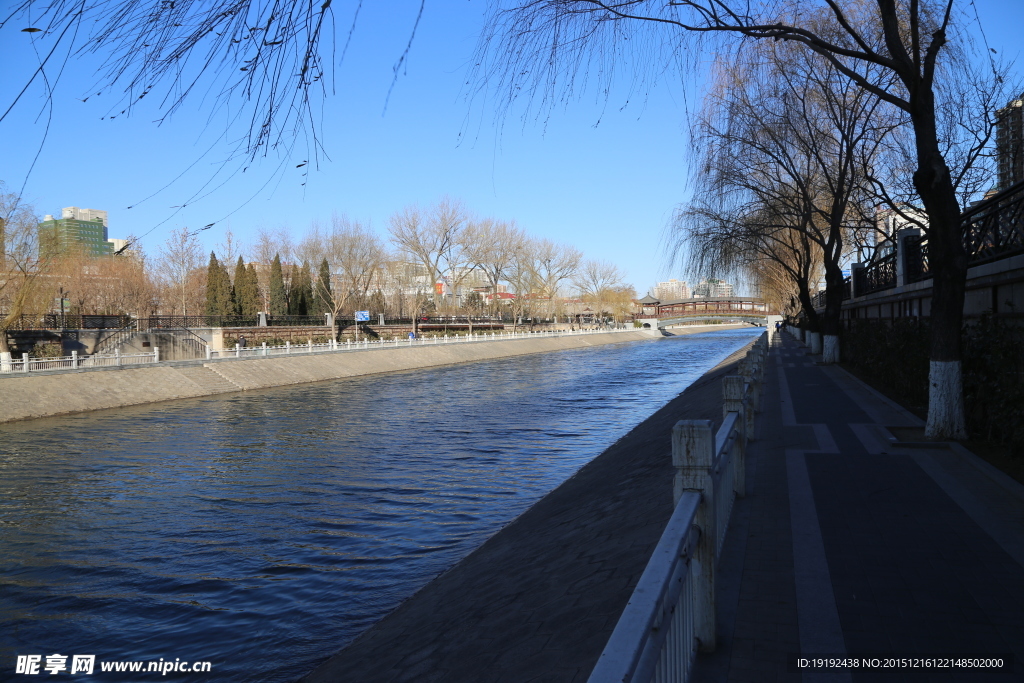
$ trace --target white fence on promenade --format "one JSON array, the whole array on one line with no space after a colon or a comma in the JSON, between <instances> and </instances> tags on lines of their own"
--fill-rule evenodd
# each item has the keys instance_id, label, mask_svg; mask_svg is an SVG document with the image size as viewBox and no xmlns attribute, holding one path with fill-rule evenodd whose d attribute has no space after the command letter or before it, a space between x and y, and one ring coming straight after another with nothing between
<instances>
[{"instance_id":1,"label":"white fence on promenade","mask_svg":"<svg viewBox=\"0 0 1024 683\"><path fill-rule=\"evenodd\" d=\"M282 346L268 346L265 342L260 346L242 347L238 344L233 348L217 350L207 348L207 359L245 358L330 352L361 351L377 349L385 349L508 340L515 339L533 339L553 337L617 333L637 330L631 327L627 328L569 331L555 331L489 332L447 336L398 338L391 340L379 340L365 339L361 341L331 342L314 344L311 339L305 344L293 344L289 342Z\"/></svg>"},{"instance_id":2,"label":"white fence on promenade","mask_svg":"<svg viewBox=\"0 0 1024 683\"><path fill-rule=\"evenodd\" d=\"M282 346L269 346L265 343L255 347L239 347L217 350L206 346L206 359L236 359L272 356L285 356L327 352L347 352L494 341L603 334L612 334L637 330L631 327L624 328L569 331L557 331L487 332L456 336L423 337L388 340L371 340L339 342L296 344L287 343ZM112 367L160 362L160 351L157 346L152 352L136 354L121 354L118 349L112 354L79 355L75 351L69 356L42 358L32 358L27 355L0 361L0 374L17 374L41 371L71 371L83 368Z\"/></svg>"},{"instance_id":3,"label":"white fence on promenade","mask_svg":"<svg viewBox=\"0 0 1024 683\"><path fill-rule=\"evenodd\" d=\"M697 651L712 652L715 648L715 565L722 549L735 497L745 496L745 456L747 441L752 437L753 417L759 407L768 348L768 332L755 342L740 365L740 375L723 378L723 423L715 435L710 421L679 421L673 429L672 458L676 473L673 487L676 506L663 534L592 673L588 683L669 683L681 683L689 680Z\"/></svg>"},{"instance_id":4,"label":"white fence on promenade","mask_svg":"<svg viewBox=\"0 0 1024 683\"><path fill-rule=\"evenodd\" d=\"M83 368L106 367L111 367L159 362L159 348L155 346L152 352L136 354L121 354L118 350L111 354L103 354L80 356L74 350L70 356L35 358L24 355L20 358L16 358L0 360L0 373L26 373L44 370L71 370Z\"/></svg>"}]
</instances>

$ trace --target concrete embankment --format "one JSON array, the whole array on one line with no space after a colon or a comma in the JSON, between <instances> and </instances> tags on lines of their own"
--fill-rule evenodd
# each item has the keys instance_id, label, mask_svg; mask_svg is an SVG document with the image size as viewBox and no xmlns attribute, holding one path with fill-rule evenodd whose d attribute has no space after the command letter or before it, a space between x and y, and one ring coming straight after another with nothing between
<instances>
[{"instance_id":1,"label":"concrete embankment","mask_svg":"<svg viewBox=\"0 0 1024 683\"><path fill-rule=\"evenodd\" d=\"M192 397L305 383L475 361L652 339L660 335L652 330L631 330L622 332L554 337L528 337L505 340L333 352L279 357L167 363L72 372L0 376L0 422L4 422Z\"/></svg>"},{"instance_id":2,"label":"concrete embankment","mask_svg":"<svg viewBox=\"0 0 1024 683\"><path fill-rule=\"evenodd\" d=\"M671 448L672 426L680 419L722 420L722 376L734 371L747 348L743 348L710 371L449 570L437 578L303 679L303 683L415 681L419 683L518 683L528 681L585 681L602 651L673 510Z\"/></svg>"}]
</instances>

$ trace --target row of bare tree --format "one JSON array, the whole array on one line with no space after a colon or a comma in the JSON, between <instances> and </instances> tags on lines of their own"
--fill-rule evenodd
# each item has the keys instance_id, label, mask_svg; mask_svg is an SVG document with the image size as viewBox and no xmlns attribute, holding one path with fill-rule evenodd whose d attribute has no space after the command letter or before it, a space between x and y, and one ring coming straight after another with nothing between
<instances>
[{"instance_id":1,"label":"row of bare tree","mask_svg":"<svg viewBox=\"0 0 1024 683\"><path fill-rule=\"evenodd\" d=\"M288 229L260 230L251 245L241 244L229 230L214 251L219 262L230 266L240 258L255 265L262 311L272 310L272 262L292 264L284 270L286 280L296 272L312 279L318 310L342 317L364 306L393 317L406 317L427 312L510 312L517 317L565 315L563 297L572 291L589 304L596 316L603 312L621 319L630 313L635 291L623 283L623 272L612 263L584 259L579 248L532 237L512 222L474 218L460 202L446 199L427 209L409 207L392 216L388 225L389 242L367 226L335 214L328 223L315 222L297 239ZM154 257L147 256L136 244L115 257L93 257L77 251L54 255L41 255L36 244L37 216L10 194L3 196L4 258L0 281L0 330L5 330L23 313L53 312L55 305L67 306L67 312L144 315L157 314L201 315L207 307L207 256L195 232L183 227L171 232ZM6 334L0 333L0 344L6 344Z\"/></svg>"}]
</instances>

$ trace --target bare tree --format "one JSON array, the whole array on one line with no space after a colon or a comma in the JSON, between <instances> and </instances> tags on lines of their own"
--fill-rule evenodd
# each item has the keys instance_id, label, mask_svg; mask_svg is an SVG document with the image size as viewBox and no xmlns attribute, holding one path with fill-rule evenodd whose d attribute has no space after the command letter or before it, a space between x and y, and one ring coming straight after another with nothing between
<instances>
[{"instance_id":1,"label":"bare tree","mask_svg":"<svg viewBox=\"0 0 1024 683\"><path fill-rule=\"evenodd\" d=\"M426 214L416 207L409 207L391 217L388 230L395 247L408 258L422 265L431 279L432 285L443 281L445 269L449 255L459 242L460 233L465 229L467 221L466 211L460 202L445 197ZM434 306L438 304L436 290L434 290Z\"/></svg>"},{"instance_id":2,"label":"bare tree","mask_svg":"<svg viewBox=\"0 0 1024 683\"><path fill-rule=\"evenodd\" d=\"M585 260L574 277L573 282L579 290L583 299L592 301L596 307L596 314L599 318L603 318L604 314L603 306L612 289L621 286L624 280L624 275L616 265L607 261Z\"/></svg>"},{"instance_id":3,"label":"bare tree","mask_svg":"<svg viewBox=\"0 0 1024 683\"><path fill-rule=\"evenodd\" d=\"M315 233L319 241L318 252L327 260L333 281L330 291L318 286L315 291L335 319L343 312L354 310L366 300L369 288L385 265L386 253L379 236L368 228L343 216L335 214L327 231Z\"/></svg>"},{"instance_id":4,"label":"bare tree","mask_svg":"<svg viewBox=\"0 0 1024 683\"><path fill-rule=\"evenodd\" d=\"M173 230L161 248L158 270L182 315L187 316L190 310L196 313L200 311L205 300L205 286L199 292L196 286L199 276L196 271L202 272L203 256L202 249L194 233L185 226Z\"/></svg>"},{"instance_id":5,"label":"bare tree","mask_svg":"<svg viewBox=\"0 0 1024 683\"><path fill-rule=\"evenodd\" d=\"M485 219L475 223L470 234L465 241L470 253L470 259L478 270L485 274L492 295L497 294L501 282L507 279L508 275L520 252L524 249L528 239L523 231L512 222L498 221L491 219ZM492 314L498 304L496 298L491 296Z\"/></svg>"},{"instance_id":6,"label":"bare tree","mask_svg":"<svg viewBox=\"0 0 1024 683\"><path fill-rule=\"evenodd\" d=\"M213 250L220 255L221 263L234 264L240 255L244 256L245 249L243 243L238 240L231 229L227 229L224 234L222 241ZM134 243L130 239L128 243Z\"/></svg>"},{"instance_id":7,"label":"bare tree","mask_svg":"<svg viewBox=\"0 0 1024 683\"><path fill-rule=\"evenodd\" d=\"M525 317L530 317L532 326L533 311L543 286L538 274L537 261L537 241L529 239L525 239L518 244L505 271L504 276L513 291L514 297L508 301L513 315L515 330Z\"/></svg>"},{"instance_id":8,"label":"bare tree","mask_svg":"<svg viewBox=\"0 0 1024 683\"><path fill-rule=\"evenodd\" d=\"M331 3L284 3L249 0L202 2L195 0L127 0L87 0L83 2L17 0L0 19L0 26L25 27L32 39L42 43L36 50L42 55L40 68L28 78L29 83L48 71L50 88L69 58L95 52L102 59L97 88L102 92L120 88L120 96L111 109L114 116L129 114L145 99L154 100L167 118L193 96L208 101L212 109L240 112L230 119L248 122L248 133L238 137L239 151L251 158L277 148L290 148L304 135L312 152L319 153L318 116L334 58L320 56L323 38L333 45L335 13L340 7ZM346 22L353 32L360 9L353 7Z\"/></svg>"},{"instance_id":9,"label":"bare tree","mask_svg":"<svg viewBox=\"0 0 1024 683\"><path fill-rule=\"evenodd\" d=\"M719 61L717 76L694 132L702 175L691 206L680 214L681 237L690 248L691 265L698 273L728 266L746 269L749 258L773 260L793 274L798 297L812 330L825 333L825 362L838 362L844 259L850 251L850 236L869 222L873 206L871 184L865 169L872 170L881 144L902 122L899 112L857 86L817 55L787 43L758 43ZM819 256L827 285L827 306L820 317L811 303L808 278L814 270L808 259ZM893 77L872 64L860 65L867 80Z\"/></svg>"},{"instance_id":10,"label":"bare tree","mask_svg":"<svg viewBox=\"0 0 1024 683\"><path fill-rule=\"evenodd\" d=\"M556 322L560 313L559 296L562 283L569 281L577 274L583 254L576 248L569 245L559 244L545 239L538 242L536 246L536 259L539 279L542 285L544 295L548 298L551 306L551 313Z\"/></svg>"},{"instance_id":11,"label":"bare tree","mask_svg":"<svg viewBox=\"0 0 1024 683\"><path fill-rule=\"evenodd\" d=\"M7 334L12 325L16 324L23 313L36 311L44 300L49 299L52 282L45 277L51 259L49 255L40 255L37 245L36 236L39 220L33 208L22 201L18 195L7 192L5 186L0 182L0 363L8 368L11 357Z\"/></svg>"},{"instance_id":12,"label":"bare tree","mask_svg":"<svg viewBox=\"0 0 1024 683\"><path fill-rule=\"evenodd\" d=\"M498 5L483 40L481 71L510 101L524 92L550 103L574 93L594 56L610 66L620 61L623 53L638 45L647 59L634 62L661 74L667 65L684 60L691 45L730 36L751 40L771 39L793 42L818 54L859 87L907 114L913 133L914 164L913 185L928 217L929 260L933 274L931 358L927 431L928 436L965 438L960 345L967 263L960 232L961 207L950 165L944 152L938 113L944 85L952 75L947 65L970 63L970 38L962 28L970 22L964 13L955 13L956 6L967 7L967 0L824 0L813 4L767 0L530 0ZM857 64L873 64L895 76L894 88L865 79ZM827 13L829 30L826 34L807 21L811 9L820 7ZM998 68L992 68L987 79L998 78ZM602 71L606 78L616 70L609 68Z\"/></svg>"}]
</instances>

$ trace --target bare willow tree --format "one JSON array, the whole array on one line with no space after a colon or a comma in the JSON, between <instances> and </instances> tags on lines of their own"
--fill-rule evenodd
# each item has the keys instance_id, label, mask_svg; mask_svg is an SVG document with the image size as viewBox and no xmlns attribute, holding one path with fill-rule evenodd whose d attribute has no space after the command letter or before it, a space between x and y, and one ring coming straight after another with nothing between
<instances>
[{"instance_id":1,"label":"bare willow tree","mask_svg":"<svg viewBox=\"0 0 1024 683\"><path fill-rule=\"evenodd\" d=\"M96 85L83 98L109 93L115 95L110 117L128 115L145 101L155 100L165 119L192 98L201 100L214 111L234 111L231 121L241 121L249 130L238 141L239 150L251 158L275 148L290 148L299 136L306 136L313 152L319 151L319 105L328 91L332 68L348 47L347 40L340 54L334 49L337 11L346 5L332 2L283 3L276 0L74 0L16 0L0 18L0 29L27 33L41 57L38 69L26 78L54 84L68 60L94 54L101 64ZM359 13L359 3L347 3L346 29L350 37Z\"/></svg>"},{"instance_id":2,"label":"bare willow tree","mask_svg":"<svg viewBox=\"0 0 1024 683\"><path fill-rule=\"evenodd\" d=\"M864 170L871 169L885 138L903 122L898 111L851 82L827 61L790 43L758 43L719 61L715 81L694 132L701 173L693 207L680 213L681 239L688 245L692 267L698 272L711 272L725 264L744 267L738 256L780 261L781 267L792 271L804 315L814 332L824 333L824 361L838 363L843 283L842 264L850 249L850 236L872 220L871 183ZM825 309L820 316L810 301L810 283L805 279L814 269L804 260L819 255L827 287ZM892 79L891 75L872 64L857 64L866 80ZM701 224L715 215L722 222L718 227ZM728 242L737 240L744 248L737 249Z\"/></svg>"},{"instance_id":3,"label":"bare willow tree","mask_svg":"<svg viewBox=\"0 0 1024 683\"><path fill-rule=\"evenodd\" d=\"M928 420L926 430L929 437L966 437L961 376L961 332L968 260L961 238L961 205L941 137L939 106L943 88L950 88L948 63L971 59L967 0L528 0L511 0L498 4L483 38L479 63L484 82L512 101L523 94L547 104L575 95L595 73L590 67L596 62L605 81L615 75L618 63L636 64L642 76L658 75L681 62L697 63L701 56L688 48L710 45L727 48L727 39L790 41L818 54L860 88L904 112L913 131L913 186L928 218L929 259L933 278ZM866 79L857 64L873 64L896 77L891 87ZM829 32L822 32L806 20L820 9L828 14Z\"/></svg>"}]
</instances>

